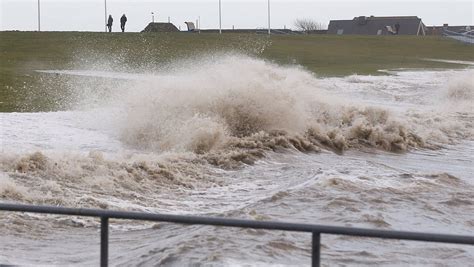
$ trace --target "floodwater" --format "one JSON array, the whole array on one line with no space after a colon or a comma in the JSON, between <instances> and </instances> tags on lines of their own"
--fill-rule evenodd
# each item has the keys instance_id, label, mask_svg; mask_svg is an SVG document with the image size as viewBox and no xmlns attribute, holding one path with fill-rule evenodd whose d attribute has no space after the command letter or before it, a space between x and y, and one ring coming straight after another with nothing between
<instances>
[{"instance_id":1,"label":"floodwater","mask_svg":"<svg viewBox=\"0 0 474 267\"><path fill-rule=\"evenodd\" d=\"M83 94L84 83L73 84L82 98L66 111L39 113L0 113L1 154L0 159L0 200L5 202L226 217L453 234L473 234L474 224L474 103L474 70L395 70L384 76L352 76L336 78L319 78L301 68L282 66L244 56L230 55L221 59L160 73L144 74L65 70L46 71L63 75L114 78L113 88L97 86ZM296 233L111 220L110 263L122 266L275 266L300 266L310 264L311 235ZM91 265L99 262L99 224L96 219L32 214L0 213L0 264L39 265ZM474 258L474 248L468 246L322 235L322 264L329 266L363 265L386 266L422 265L469 266Z\"/></svg>"}]
</instances>

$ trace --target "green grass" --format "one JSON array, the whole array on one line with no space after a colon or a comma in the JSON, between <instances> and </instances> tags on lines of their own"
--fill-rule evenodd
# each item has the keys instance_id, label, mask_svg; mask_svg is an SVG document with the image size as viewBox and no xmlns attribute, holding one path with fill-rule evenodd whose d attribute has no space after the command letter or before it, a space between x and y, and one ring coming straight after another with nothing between
<instances>
[{"instance_id":1,"label":"green grass","mask_svg":"<svg viewBox=\"0 0 474 267\"><path fill-rule=\"evenodd\" d=\"M353 74L381 74L376 71L382 69L409 68L457 68L463 65L427 61L422 59L429 58L474 61L474 46L438 37L394 36L344 36L322 35L273 36L241 34L228 34L150 33L115 33L111 34L99 33L69 32L0 32L0 111L27 111L52 110L60 108L57 90L67 90L58 86L58 79L66 78L34 72L39 69L85 69L89 68L124 71L151 71L159 69L176 60L220 52L239 52L274 61L280 64L299 64L320 76L339 76Z\"/></svg>"},{"instance_id":2,"label":"green grass","mask_svg":"<svg viewBox=\"0 0 474 267\"><path fill-rule=\"evenodd\" d=\"M270 58L284 59L285 57L296 59L296 62L322 76L346 75L351 74L377 74L377 70L384 69L407 68L452 68L461 67L450 64L430 62L423 59L430 58L473 61L474 57L474 46L468 45L437 37L393 36L338 36L324 35L322 36L284 36L277 38L274 45L268 50L266 55Z\"/></svg>"}]
</instances>

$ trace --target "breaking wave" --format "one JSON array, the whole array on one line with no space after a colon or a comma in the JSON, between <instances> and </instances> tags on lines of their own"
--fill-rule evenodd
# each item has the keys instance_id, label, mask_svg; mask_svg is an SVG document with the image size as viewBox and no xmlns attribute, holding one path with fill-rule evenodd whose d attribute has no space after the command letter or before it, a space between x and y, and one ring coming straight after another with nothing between
<instances>
[{"instance_id":1,"label":"breaking wave","mask_svg":"<svg viewBox=\"0 0 474 267\"><path fill-rule=\"evenodd\" d=\"M40 152L25 154L5 154L0 159L0 170L11 175L2 177L1 197L20 201L77 206L96 206L119 205L120 199L128 199L138 206L153 206L153 198L161 188L196 188L221 185L224 180L219 179L219 169L233 169L254 163L270 152L282 152L290 150L305 152L318 152L324 149L339 153L349 149L378 149L394 152L404 152L414 148L435 148L458 139L472 137L472 121L445 114L411 112L403 113L359 103L355 100L336 97L322 86L324 80L318 79L313 74L298 67L281 66L270 62L240 55L226 55L218 57L195 60L186 67L173 68L143 79L114 84L115 90L100 100L100 113L88 122L106 128L106 132L114 135L128 148L127 152L105 156L99 151L92 150L88 155L72 152L66 155L62 152ZM97 94L85 95L78 107L90 108L86 101L98 102L97 95L104 96L98 89ZM448 91L472 92L472 84L466 86L453 85ZM83 190L92 190L96 196L103 195L108 197L83 197ZM40 193L31 194L22 185L38 189ZM210 169L208 165L220 167Z\"/></svg>"},{"instance_id":2,"label":"breaking wave","mask_svg":"<svg viewBox=\"0 0 474 267\"><path fill-rule=\"evenodd\" d=\"M169 192L176 189L196 189L218 185L221 183L211 169L207 168L191 155L182 154L152 155L146 155L142 154L120 158L107 158L100 152L94 151L86 155L74 154L64 155L47 154L39 152L23 155L17 155L1 156L0 161L0 170L6 172L0 174L0 198L28 203L71 206L99 207L104 208L111 206L116 208L124 205L130 208L153 207L163 203L154 203L154 199L162 192Z\"/></svg>"},{"instance_id":3,"label":"breaking wave","mask_svg":"<svg viewBox=\"0 0 474 267\"><path fill-rule=\"evenodd\" d=\"M235 153L236 149L255 150L275 150L279 148L295 148L301 151L317 151L322 148L341 153L347 149L364 146L396 152L403 152L415 147L435 147L436 142L444 142L460 135L467 136L461 125L451 132L441 125L433 128L432 114L413 116L396 113L388 109L372 107L332 96L319 85L320 81L312 74L298 67L284 67L265 61L238 55L228 55L213 61L200 60L200 65L188 67L172 73L156 75L153 79L138 83L123 94L116 102L124 111L119 131L121 140L131 147L159 152L168 151L191 151L199 154L228 152Z\"/></svg>"}]
</instances>

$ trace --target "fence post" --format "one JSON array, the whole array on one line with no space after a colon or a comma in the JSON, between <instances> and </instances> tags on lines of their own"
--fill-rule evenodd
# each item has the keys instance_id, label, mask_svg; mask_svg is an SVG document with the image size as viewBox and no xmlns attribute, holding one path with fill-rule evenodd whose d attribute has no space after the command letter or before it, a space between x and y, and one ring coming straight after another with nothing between
<instances>
[{"instance_id":1,"label":"fence post","mask_svg":"<svg viewBox=\"0 0 474 267\"><path fill-rule=\"evenodd\" d=\"M320 241L321 233L317 232L313 232L312 235L312 267L319 267L320 265Z\"/></svg>"},{"instance_id":2,"label":"fence post","mask_svg":"<svg viewBox=\"0 0 474 267\"><path fill-rule=\"evenodd\" d=\"M103 267L107 267L108 265L108 221L109 217L101 217L101 247L100 262L100 266Z\"/></svg>"}]
</instances>

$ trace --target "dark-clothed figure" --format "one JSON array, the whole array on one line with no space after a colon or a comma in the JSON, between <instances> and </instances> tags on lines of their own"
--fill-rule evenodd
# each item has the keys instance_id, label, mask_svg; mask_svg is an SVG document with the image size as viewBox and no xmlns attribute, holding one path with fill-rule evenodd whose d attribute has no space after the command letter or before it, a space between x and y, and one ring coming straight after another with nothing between
<instances>
[{"instance_id":1,"label":"dark-clothed figure","mask_svg":"<svg viewBox=\"0 0 474 267\"><path fill-rule=\"evenodd\" d=\"M113 19L111 15L109 15L107 24L106 26L108 27L108 31L111 32L112 30Z\"/></svg>"},{"instance_id":2,"label":"dark-clothed figure","mask_svg":"<svg viewBox=\"0 0 474 267\"><path fill-rule=\"evenodd\" d=\"M121 25L121 29L123 33L125 30L125 25L127 21L127 16L126 18L125 14L123 14L120 20Z\"/></svg>"},{"instance_id":3,"label":"dark-clothed figure","mask_svg":"<svg viewBox=\"0 0 474 267\"><path fill-rule=\"evenodd\" d=\"M397 22L395 25L395 34L399 35L397 34L399 34L400 24Z\"/></svg>"}]
</instances>

